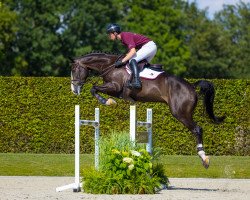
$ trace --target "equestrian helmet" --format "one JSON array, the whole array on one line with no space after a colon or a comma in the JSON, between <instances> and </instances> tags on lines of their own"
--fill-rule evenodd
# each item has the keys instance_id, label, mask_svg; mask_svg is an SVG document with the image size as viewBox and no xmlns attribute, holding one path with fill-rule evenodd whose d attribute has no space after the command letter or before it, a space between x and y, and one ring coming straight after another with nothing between
<instances>
[{"instance_id":1,"label":"equestrian helmet","mask_svg":"<svg viewBox=\"0 0 250 200\"><path fill-rule=\"evenodd\" d=\"M115 33L119 33L117 34L121 33L121 29L119 25L114 23L112 24L110 24L108 25L106 30L107 34L117 32Z\"/></svg>"}]
</instances>

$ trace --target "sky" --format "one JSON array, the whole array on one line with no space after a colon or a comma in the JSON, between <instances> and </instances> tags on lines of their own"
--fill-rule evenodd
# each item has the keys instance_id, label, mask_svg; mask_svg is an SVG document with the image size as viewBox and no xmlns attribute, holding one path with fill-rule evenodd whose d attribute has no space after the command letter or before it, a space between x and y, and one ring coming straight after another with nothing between
<instances>
[{"instance_id":1,"label":"sky","mask_svg":"<svg viewBox=\"0 0 250 200\"><path fill-rule=\"evenodd\" d=\"M212 19L215 12L217 12L223 9L223 4L230 5L235 5L241 1L239 0L185 0L190 3L192 2L196 2L199 9L203 9L208 8L208 17ZM240 0L245 3L250 3L250 0Z\"/></svg>"}]
</instances>

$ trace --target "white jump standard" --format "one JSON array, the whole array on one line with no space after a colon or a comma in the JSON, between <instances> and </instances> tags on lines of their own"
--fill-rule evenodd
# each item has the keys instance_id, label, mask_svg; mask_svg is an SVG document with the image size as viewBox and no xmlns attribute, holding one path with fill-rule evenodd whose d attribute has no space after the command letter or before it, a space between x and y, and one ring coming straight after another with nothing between
<instances>
[{"instance_id":1,"label":"white jump standard","mask_svg":"<svg viewBox=\"0 0 250 200\"><path fill-rule=\"evenodd\" d=\"M94 127L95 129L95 168L98 169L99 165L99 144L98 146L99 138L99 117L100 115L99 108L95 108L95 119L94 121L90 120L80 120L80 109L79 105L75 105L75 181L74 183L59 187L56 188L57 193L58 192L68 189L73 189L73 192L77 192L81 191L80 174L80 126L83 125L90 125Z\"/></svg>"},{"instance_id":2,"label":"white jump standard","mask_svg":"<svg viewBox=\"0 0 250 200\"><path fill-rule=\"evenodd\" d=\"M137 119L136 114L136 107L137 106L134 105L130 106L130 140L133 142L137 141L136 140L137 126L147 127L147 141L146 148L149 153L152 153L152 120L153 122L152 115L152 109L147 109L147 117L146 122L139 121L135 120ZM140 134L140 132L137 133Z\"/></svg>"}]
</instances>

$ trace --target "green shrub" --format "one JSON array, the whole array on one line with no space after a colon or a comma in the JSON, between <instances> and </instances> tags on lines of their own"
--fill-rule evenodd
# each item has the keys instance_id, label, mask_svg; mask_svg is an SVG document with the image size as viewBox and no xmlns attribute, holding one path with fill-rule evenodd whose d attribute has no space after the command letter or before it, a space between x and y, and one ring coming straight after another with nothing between
<instances>
[{"instance_id":1,"label":"green shrub","mask_svg":"<svg viewBox=\"0 0 250 200\"><path fill-rule=\"evenodd\" d=\"M144 149L146 148L141 148L129 140L129 133L121 134L112 133L110 137L100 140L100 150L101 148L100 158L102 158L99 171L92 169L88 169L84 170L83 177L83 188L84 192L98 194L153 194L163 185L168 185L168 180L164 173L163 165L156 164L155 168L152 162L152 156Z\"/></svg>"}]
</instances>

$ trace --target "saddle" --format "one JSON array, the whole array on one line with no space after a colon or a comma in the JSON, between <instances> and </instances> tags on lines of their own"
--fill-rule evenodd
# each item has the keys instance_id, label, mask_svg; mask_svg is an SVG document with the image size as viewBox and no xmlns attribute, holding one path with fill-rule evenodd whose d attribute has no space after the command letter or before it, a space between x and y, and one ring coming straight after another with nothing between
<instances>
[{"instance_id":1,"label":"saddle","mask_svg":"<svg viewBox=\"0 0 250 200\"><path fill-rule=\"evenodd\" d=\"M162 66L164 65L160 64L152 64L148 63L146 59L143 60L138 63L138 67L140 72L143 71L144 68L148 68L154 71L158 71L159 72L163 71Z\"/></svg>"},{"instance_id":2,"label":"saddle","mask_svg":"<svg viewBox=\"0 0 250 200\"><path fill-rule=\"evenodd\" d=\"M151 64L146 61L148 60L143 60L138 63L137 62L139 74L140 77L146 79L150 79L152 80L157 78L160 74L164 72L164 71L161 64ZM127 63L125 68L128 74L131 74L131 69L130 71L129 63Z\"/></svg>"}]
</instances>

